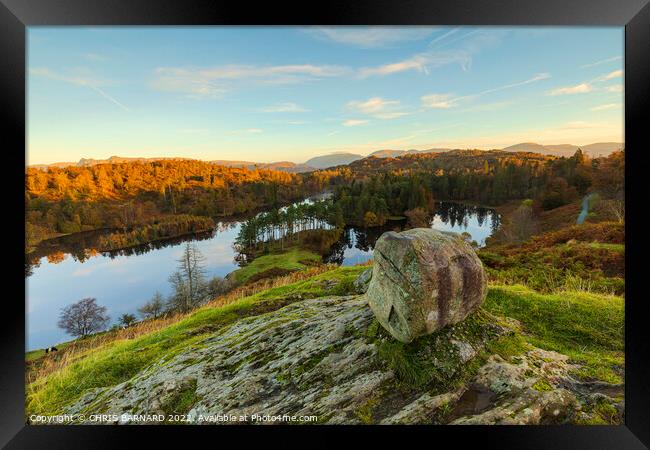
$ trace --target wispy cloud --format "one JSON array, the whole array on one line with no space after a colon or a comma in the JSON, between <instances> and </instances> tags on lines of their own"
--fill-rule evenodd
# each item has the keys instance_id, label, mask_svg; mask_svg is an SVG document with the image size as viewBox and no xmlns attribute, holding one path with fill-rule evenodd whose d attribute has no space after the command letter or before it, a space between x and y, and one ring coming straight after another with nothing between
<instances>
[{"instance_id":1,"label":"wispy cloud","mask_svg":"<svg viewBox=\"0 0 650 450\"><path fill-rule=\"evenodd\" d=\"M431 95L422 96L421 99L422 106L429 108L440 109L446 109L450 108L454 106L454 100L450 94L429 94Z\"/></svg>"},{"instance_id":2,"label":"wispy cloud","mask_svg":"<svg viewBox=\"0 0 650 450\"><path fill-rule=\"evenodd\" d=\"M367 67L359 70L358 75L363 78L374 76L383 76L408 71L417 71L428 75L432 69L451 64L459 64L463 70L468 70L471 65L472 57L483 49L498 44L503 38L507 32L500 30L474 30L458 36L458 29L453 29L431 41L427 50L399 61L374 67ZM460 44L453 48L448 48L453 44Z\"/></svg>"},{"instance_id":3,"label":"wispy cloud","mask_svg":"<svg viewBox=\"0 0 650 450\"><path fill-rule=\"evenodd\" d=\"M593 90L593 86L588 83L582 83L577 85L553 89L553 90L547 92L547 95L553 96L578 94L591 92Z\"/></svg>"},{"instance_id":4,"label":"wispy cloud","mask_svg":"<svg viewBox=\"0 0 650 450\"><path fill-rule=\"evenodd\" d=\"M289 102L283 102L285 103L280 103L261 109L262 112L273 113L300 113L310 111L300 106L295 103Z\"/></svg>"},{"instance_id":5,"label":"wispy cloud","mask_svg":"<svg viewBox=\"0 0 650 450\"><path fill-rule=\"evenodd\" d=\"M380 97L373 97L365 101L351 101L346 106L347 110L363 114L380 119L393 119L409 114L402 110L398 100L387 100Z\"/></svg>"},{"instance_id":6,"label":"wispy cloud","mask_svg":"<svg viewBox=\"0 0 650 450\"><path fill-rule=\"evenodd\" d=\"M551 75L548 73L540 73L535 75L531 78L523 81L513 83L482 91L475 95L482 95L499 91L513 88L525 85L539 81L551 78Z\"/></svg>"},{"instance_id":7,"label":"wispy cloud","mask_svg":"<svg viewBox=\"0 0 650 450\"><path fill-rule=\"evenodd\" d=\"M127 107L117 100L98 87L92 85L88 85L88 88L89 87L111 102L126 111L130 111L128 107Z\"/></svg>"},{"instance_id":8,"label":"wispy cloud","mask_svg":"<svg viewBox=\"0 0 650 450\"><path fill-rule=\"evenodd\" d=\"M82 75L64 75L47 68L34 68L29 70L29 74L33 76L37 76L46 78L79 86L87 87L98 93L101 96L126 111L130 111L129 108L111 96L98 86L105 84L106 83L98 79Z\"/></svg>"},{"instance_id":9,"label":"wispy cloud","mask_svg":"<svg viewBox=\"0 0 650 450\"><path fill-rule=\"evenodd\" d=\"M399 43L420 40L429 36L436 29L433 27L397 27L375 26L369 27L341 26L339 27L317 27L309 28L305 31L315 37L320 39L361 48L374 48L392 46Z\"/></svg>"},{"instance_id":10,"label":"wispy cloud","mask_svg":"<svg viewBox=\"0 0 650 450\"><path fill-rule=\"evenodd\" d=\"M623 71L621 70L616 70L602 76L601 79L603 81L621 77L623 76Z\"/></svg>"},{"instance_id":11,"label":"wispy cloud","mask_svg":"<svg viewBox=\"0 0 650 450\"><path fill-rule=\"evenodd\" d=\"M182 93L195 98L216 98L222 95L237 82L244 82L262 84L290 84L331 77L339 76L350 73L350 69L342 66L301 64L295 65L259 66L237 65L230 65L207 68L195 68L161 67L154 70L154 78L151 83L151 87L158 90Z\"/></svg>"},{"instance_id":12,"label":"wispy cloud","mask_svg":"<svg viewBox=\"0 0 650 450\"><path fill-rule=\"evenodd\" d=\"M600 111L604 110L617 109L621 107L622 105L618 103L611 103L609 104L605 104L596 106L590 109L593 111Z\"/></svg>"},{"instance_id":13,"label":"wispy cloud","mask_svg":"<svg viewBox=\"0 0 650 450\"><path fill-rule=\"evenodd\" d=\"M623 92L624 88L625 87L621 84L617 84L617 85L608 86L603 89L607 92L618 93L619 93Z\"/></svg>"},{"instance_id":14,"label":"wispy cloud","mask_svg":"<svg viewBox=\"0 0 650 450\"><path fill-rule=\"evenodd\" d=\"M557 88L547 92L547 95L553 96L579 94L601 91L616 92L620 92L617 86L601 88L603 87L594 86L595 83L597 85L602 82L622 77L623 75L623 70L616 70L589 80L576 85Z\"/></svg>"},{"instance_id":15,"label":"wispy cloud","mask_svg":"<svg viewBox=\"0 0 650 450\"><path fill-rule=\"evenodd\" d=\"M450 30L438 36L431 41L429 45L432 46L439 42L440 42L446 39L450 36L456 33L461 29L457 27Z\"/></svg>"},{"instance_id":16,"label":"wispy cloud","mask_svg":"<svg viewBox=\"0 0 650 450\"><path fill-rule=\"evenodd\" d=\"M455 97L451 94L433 94L422 96L421 101L423 107L439 109L446 109L457 106L462 102L488 94L518 87L537 82L543 80L548 79L552 76L547 73L539 73L528 79L519 82L511 83L482 91L477 93L468 95Z\"/></svg>"},{"instance_id":17,"label":"wispy cloud","mask_svg":"<svg viewBox=\"0 0 650 450\"><path fill-rule=\"evenodd\" d=\"M467 68L471 62L471 56L462 50L453 52L435 52L418 54L398 62L383 65L376 67L369 67L360 69L358 73L360 77L364 78L374 76L383 76L408 71L417 71L426 74L432 69L446 65L456 63L460 65L463 69Z\"/></svg>"},{"instance_id":18,"label":"wispy cloud","mask_svg":"<svg viewBox=\"0 0 650 450\"><path fill-rule=\"evenodd\" d=\"M357 119L348 119L342 123L343 126L350 127L362 125L366 124L370 121L367 120Z\"/></svg>"},{"instance_id":19,"label":"wispy cloud","mask_svg":"<svg viewBox=\"0 0 650 450\"><path fill-rule=\"evenodd\" d=\"M616 56L614 57L613 57L601 60L591 63L580 66L581 69L597 66L608 63L620 60L622 59L622 56Z\"/></svg>"}]
</instances>

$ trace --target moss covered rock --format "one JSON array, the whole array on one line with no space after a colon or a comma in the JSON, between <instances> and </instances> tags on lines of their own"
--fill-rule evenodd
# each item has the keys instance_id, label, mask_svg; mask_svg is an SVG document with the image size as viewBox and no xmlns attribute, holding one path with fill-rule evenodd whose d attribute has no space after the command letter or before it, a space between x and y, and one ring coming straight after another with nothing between
<instances>
[{"instance_id":1,"label":"moss covered rock","mask_svg":"<svg viewBox=\"0 0 650 450\"><path fill-rule=\"evenodd\" d=\"M374 268L366 296L372 309L380 324L401 342L408 343L420 336L432 333L447 325L458 323L480 307L487 294L487 279L481 262L472 247L457 234L422 228L417 228L399 233L393 232L384 233L377 241L374 251Z\"/></svg>"}]
</instances>

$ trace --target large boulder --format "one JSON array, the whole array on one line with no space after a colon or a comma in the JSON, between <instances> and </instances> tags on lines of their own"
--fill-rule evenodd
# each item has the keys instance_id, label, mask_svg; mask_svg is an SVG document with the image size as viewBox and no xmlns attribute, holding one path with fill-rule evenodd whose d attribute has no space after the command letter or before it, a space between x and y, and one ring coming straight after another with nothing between
<instances>
[{"instance_id":1,"label":"large boulder","mask_svg":"<svg viewBox=\"0 0 650 450\"><path fill-rule=\"evenodd\" d=\"M384 233L376 243L374 251L374 268L366 296L370 306L381 325L394 337L402 342L407 343L422 335L429 334L449 324L457 323L479 308L487 293L486 276L481 262L472 247L457 234L425 228L417 228L399 233L393 232Z\"/></svg>"}]
</instances>

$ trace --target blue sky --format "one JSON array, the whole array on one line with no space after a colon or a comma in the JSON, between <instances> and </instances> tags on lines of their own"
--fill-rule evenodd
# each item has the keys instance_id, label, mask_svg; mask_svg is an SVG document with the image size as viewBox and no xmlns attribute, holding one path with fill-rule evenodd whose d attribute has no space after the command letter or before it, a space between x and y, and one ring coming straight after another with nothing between
<instances>
[{"instance_id":1,"label":"blue sky","mask_svg":"<svg viewBox=\"0 0 650 450\"><path fill-rule=\"evenodd\" d=\"M170 156L267 162L284 160L302 162L313 156L338 151L366 154L379 149L472 148L500 148L520 142L588 144L594 142L623 141L623 28L561 27L193 27L31 27L28 31L28 165L112 156Z\"/></svg>"}]
</instances>

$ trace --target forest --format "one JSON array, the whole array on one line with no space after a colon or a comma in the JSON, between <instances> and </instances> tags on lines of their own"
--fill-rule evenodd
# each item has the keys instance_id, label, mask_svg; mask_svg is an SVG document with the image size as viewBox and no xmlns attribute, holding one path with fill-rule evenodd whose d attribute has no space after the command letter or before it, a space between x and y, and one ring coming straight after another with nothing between
<instances>
[{"instance_id":1,"label":"forest","mask_svg":"<svg viewBox=\"0 0 650 450\"><path fill-rule=\"evenodd\" d=\"M246 168L226 167L205 162L189 160L163 160L151 162L133 162L114 164L103 164L87 167L50 168L46 171L28 167L26 173L26 240L28 246L35 245L42 240L59 235L106 228L126 231L136 227L149 225L165 215L191 214L195 216L222 217L240 214L301 199L308 193L322 189L317 176L304 179L299 175L273 170L250 170Z\"/></svg>"},{"instance_id":2,"label":"forest","mask_svg":"<svg viewBox=\"0 0 650 450\"><path fill-rule=\"evenodd\" d=\"M391 218L410 217L415 224L432 211L437 200L463 201L495 206L513 200L530 198L530 207L537 213L574 202L590 190L596 190L605 198L623 205L624 187L624 151L615 152L607 157L590 159L579 150L570 158L525 153L467 151L405 155L397 158L366 158L344 166L301 174L220 166L206 162L187 160L103 164L87 167L50 168L46 171L28 168L26 175L26 239L28 248L49 237L89 230L110 229L116 231L103 241L103 247L112 250L209 228L199 217L215 218L253 212L262 209L274 209L248 221L238 245L251 248L260 242L279 239L283 243L286 236L310 229L349 225L369 227L382 226ZM324 190L332 191L332 200L282 209L283 205Z\"/></svg>"},{"instance_id":3,"label":"forest","mask_svg":"<svg viewBox=\"0 0 650 450\"><path fill-rule=\"evenodd\" d=\"M354 162L349 168L342 169L343 176L347 178L348 169L355 175L350 182L337 182L337 178L333 177L335 202L341 209L346 223L369 226L383 225L391 216L403 216L408 210L420 209L431 211L435 200L468 201L495 206L512 200L531 199L534 211L550 210L565 205L580 198L592 187L607 198L622 201L624 193L624 151L616 152L605 158L590 159L579 150L570 158L543 157L533 154L510 154L506 157L491 159L488 152L469 158L463 156L464 164L457 161L451 167L447 160L429 155L410 155L378 161L377 157ZM396 168L397 165L404 165L405 161L413 162L405 168Z\"/></svg>"}]
</instances>

